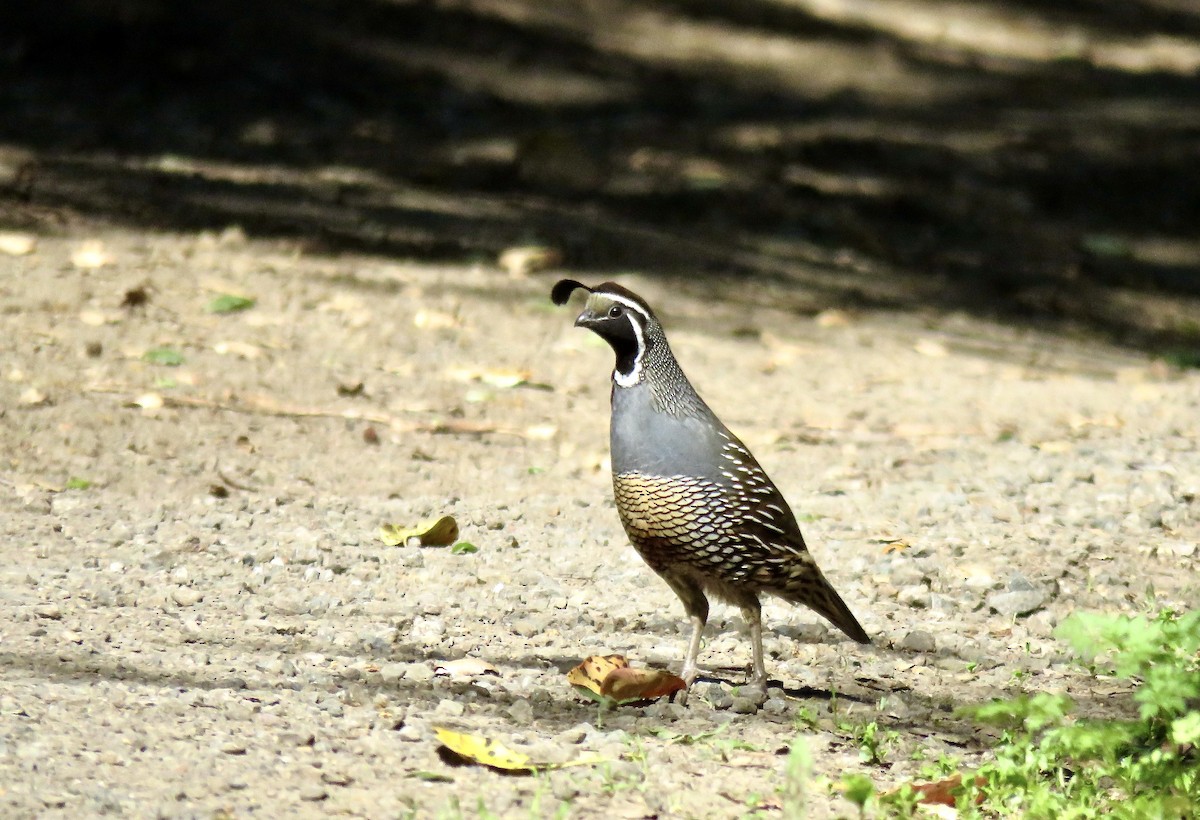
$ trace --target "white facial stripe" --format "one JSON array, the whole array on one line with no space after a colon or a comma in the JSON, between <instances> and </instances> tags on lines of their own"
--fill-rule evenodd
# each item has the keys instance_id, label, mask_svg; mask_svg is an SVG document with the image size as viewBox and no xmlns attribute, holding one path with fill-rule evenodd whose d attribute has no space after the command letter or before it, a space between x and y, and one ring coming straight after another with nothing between
<instances>
[{"instance_id":1,"label":"white facial stripe","mask_svg":"<svg viewBox=\"0 0 1200 820\"><path fill-rule=\"evenodd\" d=\"M610 300L621 304L629 308L634 310L642 316L648 321L650 317L642 306L632 300L622 296L605 292L601 292L603 296Z\"/></svg>"},{"instance_id":2,"label":"white facial stripe","mask_svg":"<svg viewBox=\"0 0 1200 820\"><path fill-rule=\"evenodd\" d=\"M640 381L645 347L645 342L641 324L637 321L630 319L631 324L637 339L637 351L631 371L627 374L623 374L614 369L613 378L616 384L623 387L630 387L635 385ZM628 309L636 312L648 322L650 317L642 306L626 297L609 293L602 293L605 297L615 303L619 303Z\"/></svg>"},{"instance_id":3,"label":"white facial stripe","mask_svg":"<svg viewBox=\"0 0 1200 820\"><path fill-rule=\"evenodd\" d=\"M613 377L616 384L623 387L630 387L635 385L640 381L643 357L645 348L643 332L639 321L629 320L637 340L637 351L631 371L627 374L623 374L614 368ZM621 302L641 312L640 308L630 304L626 299Z\"/></svg>"}]
</instances>

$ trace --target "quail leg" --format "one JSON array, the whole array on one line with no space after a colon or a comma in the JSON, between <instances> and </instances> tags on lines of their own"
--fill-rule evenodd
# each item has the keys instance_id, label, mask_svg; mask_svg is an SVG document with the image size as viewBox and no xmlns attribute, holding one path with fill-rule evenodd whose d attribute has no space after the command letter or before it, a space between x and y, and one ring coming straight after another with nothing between
<instances>
[{"instance_id":1,"label":"quail leg","mask_svg":"<svg viewBox=\"0 0 1200 820\"><path fill-rule=\"evenodd\" d=\"M692 626L692 631L689 641L688 649L680 676L690 689L698 673L697 659L704 629L707 621L709 606L707 599L699 585L689 579L675 576L663 577L677 594L684 606ZM678 702L686 707L688 693L686 689L679 693Z\"/></svg>"},{"instance_id":2,"label":"quail leg","mask_svg":"<svg viewBox=\"0 0 1200 820\"><path fill-rule=\"evenodd\" d=\"M761 611L761 605L756 597L742 604L742 614L749 627L752 652L752 678L742 690L746 696L761 704L765 702L767 697L767 685L768 679L765 666L762 636Z\"/></svg>"}]
</instances>

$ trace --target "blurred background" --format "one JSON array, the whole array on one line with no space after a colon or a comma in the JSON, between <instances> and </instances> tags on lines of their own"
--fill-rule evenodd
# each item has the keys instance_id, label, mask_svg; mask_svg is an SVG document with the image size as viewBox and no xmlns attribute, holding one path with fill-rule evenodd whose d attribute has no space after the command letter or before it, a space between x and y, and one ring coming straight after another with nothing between
<instances>
[{"instance_id":1,"label":"blurred background","mask_svg":"<svg viewBox=\"0 0 1200 820\"><path fill-rule=\"evenodd\" d=\"M551 247L566 267L608 275L630 269L676 279L682 287L709 287L715 281L762 285L723 290L752 304L766 294L802 313L830 308L950 309L1102 336L1200 365L1200 5L1193 0L364 0L65 0L53 3L8 0L0 27L0 227L49 231L73 218L96 218L150 231L241 227L252 236L288 237L317 252L351 251L414 259L493 264L505 247Z\"/></svg>"}]
</instances>

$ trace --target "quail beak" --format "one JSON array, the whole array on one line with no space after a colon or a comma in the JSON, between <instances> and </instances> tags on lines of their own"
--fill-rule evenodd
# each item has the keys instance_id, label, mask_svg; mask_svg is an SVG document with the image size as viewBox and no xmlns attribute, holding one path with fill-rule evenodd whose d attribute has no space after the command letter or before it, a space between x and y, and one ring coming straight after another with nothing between
<instances>
[{"instance_id":1,"label":"quail beak","mask_svg":"<svg viewBox=\"0 0 1200 820\"><path fill-rule=\"evenodd\" d=\"M595 318L591 311L585 310L579 314L574 323L574 326L589 328L594 324Z\"/></svg>"}]
</instances>

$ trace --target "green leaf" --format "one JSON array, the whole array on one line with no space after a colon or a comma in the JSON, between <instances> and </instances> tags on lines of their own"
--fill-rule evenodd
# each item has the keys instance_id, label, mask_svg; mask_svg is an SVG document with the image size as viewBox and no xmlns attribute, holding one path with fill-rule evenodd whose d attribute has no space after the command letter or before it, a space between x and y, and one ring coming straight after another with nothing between
<instances>
[{"instance_id":1,"label":"green leaf","mask_svg":"<svg viewBox=\"0 0 1200 820\"><path fill-rule=\"evenodd\" d=\"M867 802L875 793L875 788L870 778L861 774L852 774L842 777L841 788L846 798L860 807L864 807Z\"/></svg>"},{"instance_id":2,"label":"green leaf","mask_svg":"<svg viewBox=\"0 0 1200 820\"><path fill-rule=\"evenodd\" d=\"M165 366L178 366L183 364L185 360L182 354L178 351L171 348L163 347L147 350L142 357L143 361L153 364Z\"/></svg>"},{"instance_id":3,"label":"green leaf","mask_svg":"<svg viewBox=\"0 0 1200 820\"><path fill-rule=\"evenodd\" d=\"M223 314L236 312L245 310L253 307L256 299L230 294L220 294L207 305L206 310L211 313L218 314Z\"/></svg>"},{"instance_id":4,"label":"green leaf","mask_svg":"<svg viewBox=\"0 0 1200 820\"><path fill-rule=\"evenodd\" d=\"M456 555L470 554L478 552L478 547L470 542L461 541L455 544L451 547L451 554Z\"/></svg>"},{"instance_id":5,"label":"green leaf","mask_svg":"<svg viewBox=\"0 0 1200 820\"><path fill-rule=\"evenodd\" d=\"M87 479L71 476L66 483L65 488L69 490L86 490L92 486L92 482Z\"/></svg>"},{"instance_id":6,"label":"green leaf","mask_svg":"<svg viewBox=\"0 0 1200 820\"><path fill-rule=\"evenodd\" d=\"M1200 744L1200 711L1193 711L1172 722L1170 732L1171 741L1178 744Z\"/></svg>"}]
</instances>

